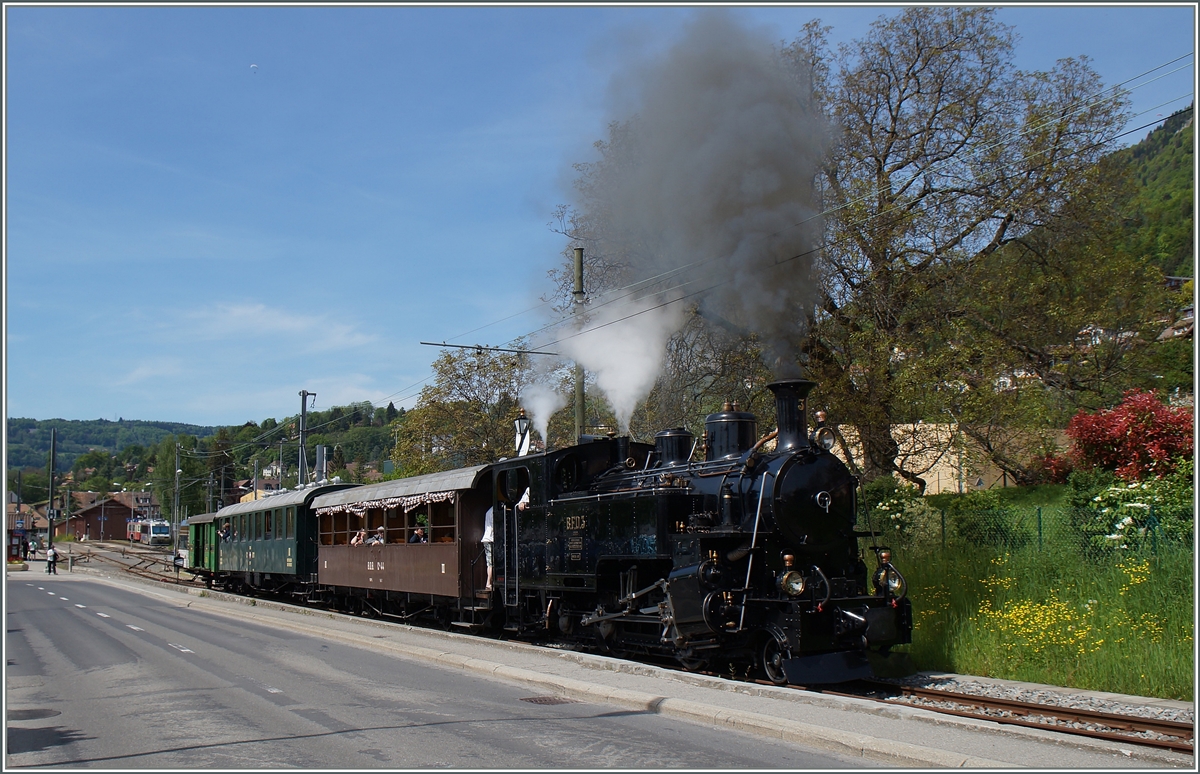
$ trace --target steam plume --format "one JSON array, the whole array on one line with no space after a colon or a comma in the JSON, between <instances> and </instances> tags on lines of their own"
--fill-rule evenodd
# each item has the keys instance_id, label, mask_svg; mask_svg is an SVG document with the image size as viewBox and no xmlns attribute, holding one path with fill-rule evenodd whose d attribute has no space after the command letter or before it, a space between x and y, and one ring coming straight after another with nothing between
<instances>
[{"instance_id":1,"label":"steam plume","mask_svg":"<svg viewBox=\"0 0 1200 774\"><path fill-rule=\"evenodd\" d=\"M678 43L659 59L619 75L616 90L623 99L617 117L628 122L628 130L608 144L604 160L587 166L578 207L591 218L601 257L627 265L629 282L659 278L624 310L593 303L589 331L557 345L593 371L625 428L635 405L647 395L662 365L666 340L683 324L686 305L701 299L706 311L760 335L767 364L780 376L799 375L795 346L814 298L811 276L814 246L820 231L815 215L814 181L823 144L824 126L795 72L786 71L767 34L739 26L726 11L706 11L697 15ZM665 298L685 299L617 323L612 320L659 305Z\"/></svg>"}]
</instances>

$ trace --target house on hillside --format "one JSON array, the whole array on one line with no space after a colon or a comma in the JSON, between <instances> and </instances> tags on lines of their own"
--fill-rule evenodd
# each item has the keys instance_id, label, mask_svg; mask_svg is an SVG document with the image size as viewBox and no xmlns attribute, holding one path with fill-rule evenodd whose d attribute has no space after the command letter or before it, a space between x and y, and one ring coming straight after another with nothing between
<instances>
[{"instance_id":1,"label":"house on hillside","mask_svg":"<svg viewBox=\"0 0 1200 774\"><path fill-rule=\"evenodd\" d=\"M1160 333L1156 340L1159 341L1165 341L1183 338L1192 338L1194 334L1194 304L1184 308L1180 311L1178 319Z\"/></svg>"}]
</instances>

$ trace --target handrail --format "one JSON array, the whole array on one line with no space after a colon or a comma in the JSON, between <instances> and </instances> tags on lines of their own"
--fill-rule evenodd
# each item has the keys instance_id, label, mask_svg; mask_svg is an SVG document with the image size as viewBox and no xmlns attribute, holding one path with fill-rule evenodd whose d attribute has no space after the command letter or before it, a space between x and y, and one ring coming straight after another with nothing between
<instances>
[{"instance_id":1,"label":"handrail","mask_svg":"<svg viewBox=\"0 0 1200 774\"><path fill-rule=\"evenodd\" d=\"M775 475L769 470L763 473L757 507L747 567L746 577L742 591L742 603L739 617L738 632L743 631L745 610L749 592L752 568L754 560L757 538L761 517L764 493L767 487L767 477Z\"/></svg>"}]
</instances>

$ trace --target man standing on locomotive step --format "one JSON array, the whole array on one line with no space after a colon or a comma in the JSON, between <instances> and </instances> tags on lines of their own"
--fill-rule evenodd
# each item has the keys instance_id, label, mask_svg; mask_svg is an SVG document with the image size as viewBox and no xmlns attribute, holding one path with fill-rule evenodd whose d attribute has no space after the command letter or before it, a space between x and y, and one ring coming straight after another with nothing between
<instances>
[{"instance_id":1,"label":"man standing on locomotive step","mask_svg":"<svg viewBox=\"0 0 1200 774\"><path fill-rule=\"evenodd\" d=\"M493 521L493 510L490 506L485 514L484 525L484 532L481 540L484 550L487 569L487 578L485 587L485 591L491 591L493 578L493 546L494 542Z\"/></svg>"}]
</instances>

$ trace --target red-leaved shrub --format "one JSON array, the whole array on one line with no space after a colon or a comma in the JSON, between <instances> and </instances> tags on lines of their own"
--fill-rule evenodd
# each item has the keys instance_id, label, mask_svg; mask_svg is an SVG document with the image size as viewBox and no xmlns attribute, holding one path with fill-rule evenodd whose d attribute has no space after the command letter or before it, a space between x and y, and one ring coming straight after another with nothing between
<instances>
[{"instance_id":1,"label":"red-leaved shrub","mask_svg":"<svg viewBox=\"0 0 1200 774\"><path fill-rule=\"evenodd\" d=\"M1114 408L1088 414L1082 411L1074 415L1065 432L1074 442L1073 458L1080 468L1099 468L1114 472L1119 478L1129 481L1161 476L1172 472L1175 458L1191 455L1193 450L1193 410L1187 407L1170 407L1160 400L1156 391L1131 390L1125 393L1123 401Z\"/></svg>"},{"instance_id":2,"label":"red-leaved shrub","mask_svg":"<svg viewBox=\"0 0 1200 774\"><path fill-rule=\"evenodd\" d=\"M1061 484L1066 483L1070 474L1074 468L1074 462L1068 457L1048 453L1034 460L1033 469L1037 483Z\"/></svg>"}]
</instances>

